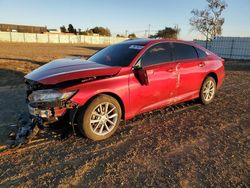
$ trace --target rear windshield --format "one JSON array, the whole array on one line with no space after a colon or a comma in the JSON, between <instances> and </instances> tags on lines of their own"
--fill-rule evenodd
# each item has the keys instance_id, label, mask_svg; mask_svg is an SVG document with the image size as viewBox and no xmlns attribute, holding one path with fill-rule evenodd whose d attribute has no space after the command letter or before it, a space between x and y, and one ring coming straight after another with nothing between
<instances>
[{"instance_id":1,"label":"rear windshield","mask_svg":"<svg viewBox=\"0 0 250 188\"><path fill-rule=\"evenodd\" d=\"M106 65L111 66L120 66L125 67L123 66L128 66L131 62L142 49L144 46L139 45L123 44L117 44L115 45L114 45L107 47L100 51L95 54L88 59L89 60L97 63Z\"/></svg>"}]
</instances>

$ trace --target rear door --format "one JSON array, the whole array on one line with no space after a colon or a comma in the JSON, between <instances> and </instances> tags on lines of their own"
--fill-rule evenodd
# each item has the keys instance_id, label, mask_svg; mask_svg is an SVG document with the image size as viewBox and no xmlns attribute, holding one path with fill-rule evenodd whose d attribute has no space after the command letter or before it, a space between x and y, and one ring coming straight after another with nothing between
<instances>
[{"instance_id":1,"label":"rear door","mask_svg":"<svg viewBox=\"0 0 250 188\"><path fill-rule=\"evenodd\" d=\"M130 88L130 99L131 109L135 115L140 112L144 112L164 106L167 104L171 103L171 99L173 99L175 95L175 90L177 77L176 70L176 62L173 61L172 53L172 49L169 43L161 43L153 46L148 49L141 58L138 63L140 63L142 67L146 71L148 78L148 85L141 85L140 83L133 73L130 76L129 86Z\"/></svg>"},{"instance_id":2,"label":"rear door","mask_svg":"<svg viewBox=\"0 0 250 188\"><path fill-rule=\"evenodd\" d=\"M196 97L198 97L200 88L204 77L205 71L205 62L201 59L198 56L198 54L196 50L192 45L174 42L173 45L174 59L179 62L178 63L178 73L176 95L176 99L177 101L186 100Z\"/></svg>"}]
</instances>

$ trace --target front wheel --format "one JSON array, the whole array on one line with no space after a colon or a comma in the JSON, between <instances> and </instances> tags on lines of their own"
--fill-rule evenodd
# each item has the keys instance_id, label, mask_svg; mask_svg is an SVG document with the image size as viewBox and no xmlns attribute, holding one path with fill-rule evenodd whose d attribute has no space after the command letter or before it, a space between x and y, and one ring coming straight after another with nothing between
<instances>
[{"instance_id":1,"label":"front wheel","mask_svg":"<svg viewBox=\"0 0 250 188\"><path fill-rule=\"evenodd\" d=\"M117 129L121 119L121 108L117 100L110 96L106 95L100 95L91 102L88 106L83 112L80 118L80 122L78 124L80 127L80 131L87 137L91 139L96 141L99 140L103 140L111 136L116 130Z\"/></svg>"},{"instance_id":2,"label":"front wheel","mask_svg":"<svg viewBox=\"0 0 250 188\"><path fill-rule=\"evenodd\" d=\"M211 103L213 100L215 96L216 90L216 82L213 77L208 76L210 77L207 77L203 83L203 84L200 91L200 99L202 103L206 105Z\"/></svg>"}]
</instances>

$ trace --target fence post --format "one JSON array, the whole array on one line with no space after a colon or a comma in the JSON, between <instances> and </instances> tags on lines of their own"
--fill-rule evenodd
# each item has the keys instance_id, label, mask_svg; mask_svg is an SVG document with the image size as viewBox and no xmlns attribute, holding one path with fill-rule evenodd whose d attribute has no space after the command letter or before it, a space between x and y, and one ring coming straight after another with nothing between
<instances>
[{"instance_id":1,"label":"fence post","mask_svg":"<svg viewBox=\"0 0 250 188\"><path fill-rule=\"evenodd\" d=\"M36 32L36 43L38 43L38 37Z\"/></svg>"},{"instance_id":2,"label":"fence post","mask_svg":"<svg viewBox=\"0 0 250 188\"><path fill-rule=\"evenodd\" d=\"M234 39L232 39L231 47L230 52L230 58L231 60L232 56L234 45Z\"/></svg>"},{"instance_id":3,"label":"fence post","mask_svg":"<svg viewBox=\"0 0 250 188\"><path fill-rule=\"evenodd\" d=\"M10 31L10 42L12 42L12 35Z\"/></svg>"},{"instance_id":4,"label":"fence post","mask_svg":"<svg viewBox=\"0 0 250 188\"><path fill-rule=\"evenodd\" d=\"M25 39L25 33L23 33L23 41L26 42Z\"/></svg>"}]
</instances>

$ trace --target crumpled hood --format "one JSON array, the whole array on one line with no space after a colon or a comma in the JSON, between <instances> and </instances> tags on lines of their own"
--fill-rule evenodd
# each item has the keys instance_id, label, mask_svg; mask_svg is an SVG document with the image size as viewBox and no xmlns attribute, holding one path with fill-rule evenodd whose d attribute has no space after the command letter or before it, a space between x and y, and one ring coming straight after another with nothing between
<instances>
[{"instance_id":1,"label":"crumpled hood","mask_svg":"<svg viewBox=\"0 0 250 188\"><path fill-rule=\"evenodd\" d=\"M99 76L111 76L117 74L121 69L121 67L114 67L100 64L90 61L85 60L78 58L68 58L64 59L60 59L52 61L44 65L33 71L25 76L26 79L36 81L43 84L48 84L50 85L60 83L66 81L84 78Z\"/></svg>"}]
</instances>

